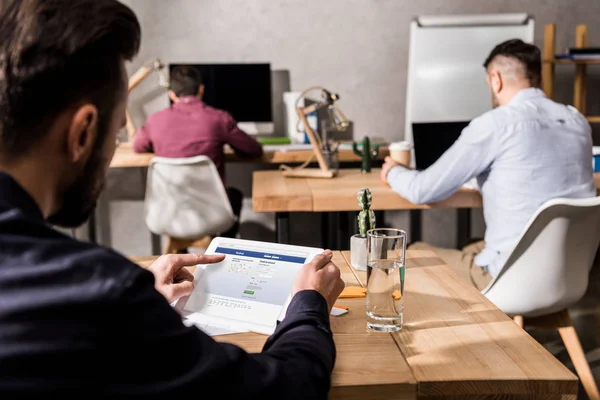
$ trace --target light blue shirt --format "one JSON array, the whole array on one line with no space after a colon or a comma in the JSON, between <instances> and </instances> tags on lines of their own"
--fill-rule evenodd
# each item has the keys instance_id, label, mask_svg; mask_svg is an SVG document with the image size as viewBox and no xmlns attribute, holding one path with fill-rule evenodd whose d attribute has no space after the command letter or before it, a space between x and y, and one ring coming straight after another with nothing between
<instances>
[{"instance_id":1,"label":"light blue shirt","mask_svg":"<svg viewBox=\"0 0 600 400\"><path fill-rule=\"evenodd\" d=\"M414 204L424 204L440 201L450 196L471 179L476 178L482 195L484 216L486 224L485 248L475 259L476 264L487 269L494 278L499 272L532 216L543 203L554 198L583 198L596 196L596 189L593 181L591 128L584 116L572 107L556 103L548 98L540 89L528 88L518 92L507 105L496 108L471 121L454 144L429 168L421 172L399 167L392 168L387 177L392 189Z\"/></svg>"}]
</instances>

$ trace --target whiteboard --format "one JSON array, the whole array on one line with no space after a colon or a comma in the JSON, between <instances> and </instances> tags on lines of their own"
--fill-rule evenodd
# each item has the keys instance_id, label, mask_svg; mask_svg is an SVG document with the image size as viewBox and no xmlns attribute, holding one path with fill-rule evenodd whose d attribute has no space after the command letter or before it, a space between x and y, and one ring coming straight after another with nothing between
<instances>
[{"instance_id":1,"label":"whiteboard","mask_svg":"<svg viewBox=\"0 0 600 400\"><path fill-rule=\"evenodd\" d=\"M509 39L518 38L533 44L534 34L534 21L528 14L491 14L475 15L425 16L416 18L411 24L409 54L405 125L405 140L413 143L412 124L416 122L438 122L469 121L491 109L491 97L490 90L486 83L486 76L483 63L493 48L498 44Z\"/></svg>"}]
</instances>

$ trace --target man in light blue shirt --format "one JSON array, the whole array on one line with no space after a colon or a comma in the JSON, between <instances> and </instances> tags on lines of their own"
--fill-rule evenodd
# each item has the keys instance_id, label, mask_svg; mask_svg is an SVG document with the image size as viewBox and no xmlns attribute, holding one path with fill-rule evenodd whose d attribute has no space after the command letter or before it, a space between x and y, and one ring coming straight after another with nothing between
<instances>
[{"instance_id":1,"label":"man in light blue shirt","mask_svg":"<svg viewBox=\"0 0 600 400\"><path fill-rule=\"evenodd\" d=\"M435 249L442 258L462 276L481 290L497 275L530 219L542 204L553 198L582 198L596 196L592 167L592 147L591 128L585 117L575 109L552 101L539 89L541 70L540 50L535 46L518 40L511 40L497 45L484 63L491 92L494 109L471 121L459 138L431 167L422 171L409 170L395 163L388 157L382 169L382 177L397 193L416 204L432 203L449 197L471 179L476 178L483 197L483 208L486 225L485 241L459 250ZM415 244L414 248L432 248L423 244Z\"/></svg>"}]
</instances>

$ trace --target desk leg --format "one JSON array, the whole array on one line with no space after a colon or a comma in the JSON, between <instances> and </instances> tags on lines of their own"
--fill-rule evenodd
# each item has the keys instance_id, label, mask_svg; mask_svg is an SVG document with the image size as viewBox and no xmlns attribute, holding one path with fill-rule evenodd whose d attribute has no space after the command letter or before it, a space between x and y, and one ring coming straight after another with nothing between
<instances>
[{"instance_id":1,"label":"desk leg","mask_svg":"<svg viewBox=\"0 0 600 400\"><path fill-rule=\"evenodd\" d=\"M330 224L331 220L330 217L330 213L324 211L321 215L321 247L325 249L329 249L333 245L333 241L331 233Z\"/></svg>"},{"instance_id":2,"label":"desk leg","mask_svg":"<svg viewBox=\"0 0 600 400\"><path fill-rule=\"evenodd\" d=\"M163 254L163 250L161 244L161 236L155 234L151 232L151 247L152 255L161 255Z\"/></svg>"},{"instance_id":3,"label":"desk leg","mask_svg":"<svg viewBox=\"0 0 600 400\"><path fill-rule=\"evenodd\" d=\"M471 208L458 208L457 211L457 248L460 249L466 245L468 240L471 239Z\"/></svg>"},{"instance_id":4,"label":"desk leg","mask_svg":"<svg viewBox=\"0 0 600 400\"><path fill-rule=\"evenodd\" d=\"M290 242L290 233L289 216L289 212L276 212L276 240L278 243L289 244Z\"/></svg>"},{"instance_id":5,"label":"desk leg","mask_svg":"<svg viewBox=\"0 0 600 400\"><path fill-rule=\"evenodd\" d=\"M335 212L332 216L333 220L334 234L335 232L334 242L335 246L333 250L342 250L347 246L346 242L349 241L349 232L346 218L344 218L344 212Z\"/></svg>"},{"instance_id":6,"label":"desk leg","mask_svg":"<svg viewBox=\"0 0 600 400\"><path fill-rule=\"evenodd\" d=\"M418 209L410 210L410 228L411 230L410 235L410 239L409 243L414 243L422 240L422 210Z\"/></svg>"}]
</instances>

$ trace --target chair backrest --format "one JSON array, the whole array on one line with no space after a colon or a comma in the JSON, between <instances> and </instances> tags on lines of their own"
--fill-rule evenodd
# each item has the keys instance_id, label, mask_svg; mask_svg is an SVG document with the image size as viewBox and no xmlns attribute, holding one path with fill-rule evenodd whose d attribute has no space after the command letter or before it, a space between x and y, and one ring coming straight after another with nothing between
<instances>
[{"instance_id":1,"label":"chair backrest","mask_svg":"<svg viewBox=\"0 0 600 400\"><path fill-rule=\"evenodd\" d=\"M542 205L529 223L498 276L481 292L508 315L538 316L549 314L571 306L582 298L588 286L588 278L600 240L600 197L581 199L553 199Z\"/></svg>"},{"instance_id":2,"label":"chair backrest","mask_svg":"<svg viewBox=\"0 0 600 400\"><path fill-rule=\"evenodd\" d=\"M199 239L205 236L218 234L230 228L236 220L225 189L216 168L211 159L206 156L197 156L190 158L172 158L154 157L149 165L145 201L145 218L148 229L153 233L181 239Z\"/></svg>"}]
</instances>

